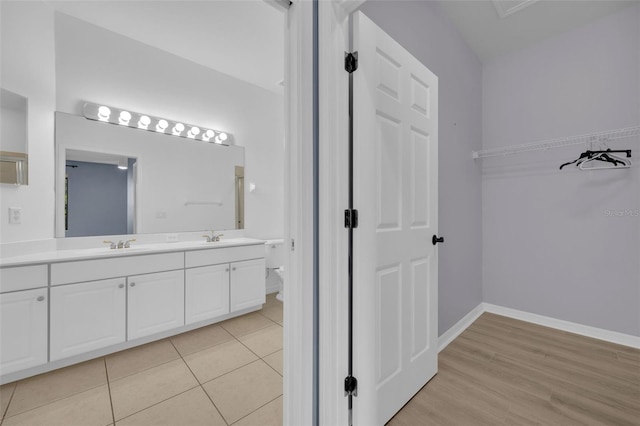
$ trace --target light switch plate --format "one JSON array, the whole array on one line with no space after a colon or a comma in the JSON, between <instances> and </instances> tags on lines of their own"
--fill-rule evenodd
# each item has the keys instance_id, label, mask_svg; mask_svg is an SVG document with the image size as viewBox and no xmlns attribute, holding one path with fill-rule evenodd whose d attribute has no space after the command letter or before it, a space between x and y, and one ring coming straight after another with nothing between
<instances>
[{"instance_id":1,"label":"light switch plate","mask_svg":"<svg viewBox=\"0 0 640 426\"><path fill-rule=\"evenodd\" d=\"M9 223L12 224L21 224L21 208L19 207L9 207Z\"/></svg>"}]
</instances>

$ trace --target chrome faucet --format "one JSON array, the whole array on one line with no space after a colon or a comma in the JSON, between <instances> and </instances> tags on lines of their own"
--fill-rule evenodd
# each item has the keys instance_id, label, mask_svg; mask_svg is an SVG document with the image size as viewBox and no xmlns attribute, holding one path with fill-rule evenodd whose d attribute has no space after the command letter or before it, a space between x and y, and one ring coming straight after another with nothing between
<instances>
[{"instance_id":1,"label":"chrome faucet","mask_svg":"<svg viewBox=\"0 0 640 426\"><path fill-rule=\"evenodd\" d=\"M136 241L135 237L134 239L127 240L124 244L124 248L130 248L130 244L131 242L135 242Z\"/></svg>"},{"instance_id":2,"label":"chrome faucet","mask_svg":"<svg viewBox=\"0 0 640 426\"><path fill-rule=\"evenodd\" d=\"M110 244L110 249L116 249L117 247L116 243L112 241L106 240L104 240L103 243L108 244Z\"/></svg>"},{"instance_id":3,"label":"chrome faucet","mask_svg":"<svg viewBox=\"0 0 640 426\"><path fill-rule=\"evenodd\" d=\"M220 234L216 235L215 233L216 232L212 230L211 233L211 235L203 235L203 237L205 237L207 242L218 242L220 241L220 237L221 237L225 234Z\"/></svg>"}]
</instances>

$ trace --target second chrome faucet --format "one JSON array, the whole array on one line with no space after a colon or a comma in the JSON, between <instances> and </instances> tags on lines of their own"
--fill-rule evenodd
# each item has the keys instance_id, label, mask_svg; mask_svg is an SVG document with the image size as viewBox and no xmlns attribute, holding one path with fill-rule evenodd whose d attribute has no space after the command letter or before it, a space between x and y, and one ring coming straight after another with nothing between
<instances>
[{"instance_id":1,"label":"second chrome faucet","mask_svg":"<svg viewBox=\"0 0 640 426\"><path fill-rule=\"evenodd\" d=\"M210 235L205 234L205 235L202 236L205 237L207 242L219 242L221 237L225 234L220 234L216 235L215 233L216 232L212 230Z\"/></svg>"},{"instance_id":2,"label":"second chrome faucet","mask_svg":"<svg viewBox=\"0 0 640 426\"><path fill-rule=\"evenodd\" d=\"M117 243L107 240L103 241L103 243L108 244L110 244L110 249L117 249L130 248L130 243L136 241L136 239L129 239L131 240L123 241L121 240Z\"/></svg>"}]
</instances>

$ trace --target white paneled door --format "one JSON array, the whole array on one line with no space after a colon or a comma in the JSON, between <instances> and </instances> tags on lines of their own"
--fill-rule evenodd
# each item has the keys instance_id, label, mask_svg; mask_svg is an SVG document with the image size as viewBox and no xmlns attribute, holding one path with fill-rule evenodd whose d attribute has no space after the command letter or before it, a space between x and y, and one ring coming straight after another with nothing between
<instances>
[{"instance_id":1,"label":"white paneled door","mask_svg":"<svg viewBox=\"0 0 640 426\"><path fill-rule=\"evenodd\" d=\"M354 425L383 425L437 372L437 255L431 238L437 233L437 122L438 81L436 76L363 14L359 12L354 15L354 48L358 53L359 68L354 73L354 208L359 211L359 225L354 231L354 375L358 381L358 395L354 399Z\"/></svg>"}]
</instances>

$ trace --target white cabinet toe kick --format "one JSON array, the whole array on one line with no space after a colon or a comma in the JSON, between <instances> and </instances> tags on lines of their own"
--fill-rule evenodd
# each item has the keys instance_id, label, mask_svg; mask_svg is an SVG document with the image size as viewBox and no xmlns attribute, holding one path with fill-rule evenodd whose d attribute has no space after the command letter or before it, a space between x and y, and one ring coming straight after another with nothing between
<instances>
[{"instance_id":1,"label":"white cabinet toe kick","mask_svg":"<svg viewBox=\"0 0 640 426\"><path fill-rule=\"evenodd\" d=\"M261 309L266 297L264 247L262 243L248 245L117 257L0 268L0 385L178 334Z\"/></svg>"}]
</instances>

